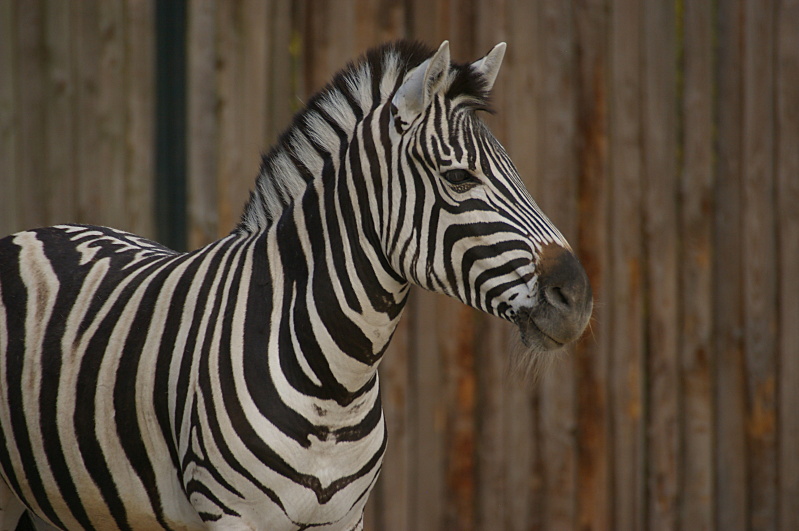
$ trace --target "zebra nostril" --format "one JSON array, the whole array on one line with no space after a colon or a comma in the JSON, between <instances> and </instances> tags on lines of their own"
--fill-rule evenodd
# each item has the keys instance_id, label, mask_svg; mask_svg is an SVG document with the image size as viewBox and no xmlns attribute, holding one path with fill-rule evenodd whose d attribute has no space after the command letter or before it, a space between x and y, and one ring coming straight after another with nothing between
<instances>
[{"instance_id":1,"label":"zebra nostril","mask_svg":"<svg viewBox=\"0 0 799 531\"><path fill-rule=\"evenodd\" d=\"M584 312L586 306L591 304L591 289L585 271L573 253L562 247L555 245L549 245L542 251L538 266L539 280L543 299L554 308L561 312L579 314Z\"/></svg>"},{"instance_id":2,"label":"zebra nostril","mask_svg":"<svg viewBox=\"0 0 799 531\"><path fill-rule=\"evenodd\" d=\"M550 305L560 309L567 310L571 305L569 299L561 287L552 286L544 288L543 293L545 298Z\"/></svg>"},{"instance_id":3,"label":"zebra nostril","mask_svg":"<svg viewBox=\"0 0 799 531\"><path fill-rule=\"evenodd\" d=\"M571 251L558 245L553 244L545 247L541 251L537 265L538 280L540 288L539 295L539 307L533 311L534 322L537 328L548 337L562 344L576 339L583 331L589 320L593 304L590 284L585 270Z\"/></svg>"}]
</instances>

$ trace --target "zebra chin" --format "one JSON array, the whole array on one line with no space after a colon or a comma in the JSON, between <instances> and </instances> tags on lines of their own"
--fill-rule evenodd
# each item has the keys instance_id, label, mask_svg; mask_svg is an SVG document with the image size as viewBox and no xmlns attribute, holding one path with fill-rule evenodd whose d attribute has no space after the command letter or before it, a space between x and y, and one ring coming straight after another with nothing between
<instances>
[{"instance_id":1,"label":"zebra chin","mask_svg":"<svg viewBox=\"0 0 799 531\"><path fill-rule=\"evenodd\" d=\"M545 373L555 360L560 359L561 355L566 352L565 347L580 338L586 326L579 327L579 333L572 332L567 335L549 329L545 331L537 322L535 316L537 312L530 308L524 308L516 312L516 317L512 320L518 329L518 342L510 351L510 371L524 380L536 381L541 375Z\"/></svg>"},{"instance_id":2,"label":"zebra chin","mask_svg":"<svg viewBox=\"0 0 799 531\"><path fill-rule=\"evenodd\" d=\"M570 341L554 337L543 330L536 324L533 310L525 308L519 311L516 322L519 332L519 337L523 345L528 349L534 352L545 353L562 349Z\"/></svg>"}]
</instances>

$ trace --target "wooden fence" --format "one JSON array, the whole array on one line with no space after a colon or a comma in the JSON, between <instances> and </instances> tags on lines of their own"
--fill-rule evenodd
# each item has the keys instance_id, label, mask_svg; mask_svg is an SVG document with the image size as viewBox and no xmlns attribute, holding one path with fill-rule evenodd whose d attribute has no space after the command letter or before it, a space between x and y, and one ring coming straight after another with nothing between
<instances>
[{"instance_id":1,"label":"wooden fence","mask_svg":"<svg viewBox=\"0 0 799 531\"><path fill-rule=\"evenodd\" d=\"M597 302L590 333L534 386L505 375L513 330L508 325L439 296L416 291L380 372L390 439L384 470L367 509L368 530L676 529L799 530L799 0L481 0L188 1L187 94L188 240L192 248L227 233L235 223L256 173L260 155L290 121L291 114L341 66L373 44L400 37L419 38L434 46L447 37L457 60L472 60L503 39L509 47L495 90L496 115L486 118L510 153L536 199L571 242L589 272ZM155 237L159 231L153 214L156 87L154 0L108 1L0 0L0 233L67 220L111 225Z\"/></svg>"}]
</instances>

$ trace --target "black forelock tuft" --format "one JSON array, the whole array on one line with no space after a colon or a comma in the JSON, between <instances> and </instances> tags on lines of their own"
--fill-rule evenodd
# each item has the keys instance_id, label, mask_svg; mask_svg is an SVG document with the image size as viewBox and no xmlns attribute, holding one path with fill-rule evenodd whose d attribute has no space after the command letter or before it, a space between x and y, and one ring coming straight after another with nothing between
<instances>
[{"instance_id":1,"label":"black forelock tuft","mask_svg":"<svg viewBox=\"0 0 799 531\"><path fill-rule=\"evenodd\" d=\"M452 99L459 97L465 97L469 100L469 105L476 110L482 110L492 113L494 112L491 106L491 97L485 77L476 72L471 66L471 63L458 63L452 65L455 76L446 94L447 98Z\"/></svg>"}]
</instances>

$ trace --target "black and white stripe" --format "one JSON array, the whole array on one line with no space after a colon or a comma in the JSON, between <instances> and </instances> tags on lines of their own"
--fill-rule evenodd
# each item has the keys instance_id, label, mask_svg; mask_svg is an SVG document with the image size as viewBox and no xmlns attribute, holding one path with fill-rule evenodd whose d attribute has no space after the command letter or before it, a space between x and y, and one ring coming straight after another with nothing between
<instances>
[{"instance_id":1,"label":"black and white stripe","mask_svg":"<svg viewBox=\"0 0 799 531\"><path fill-rule=\"evenodd\" d=\"M473 64L451 64L447 42L435 52L417 44L397 43L376 49L344 70L310 102L264 160L257 183L237 229L229 236L192 253L180 254L133 235L102 227L63 225L19 233L0 240L0 470L0 529L11 528L25 508L60 529L358 529L364 506L378 475L387 439L376 370L404 308L411 284L451 295L472 306L517 323L532 353L552 349L579 336L590 313L590 290L584 281L578 298L570 284L546 282L576 264L562 236L539 211L503 149L479 119L502 60L504 43ZM581 306L574 315L562 308Z\"/></svg>"}]
</instances>

